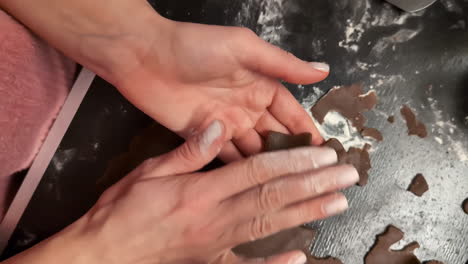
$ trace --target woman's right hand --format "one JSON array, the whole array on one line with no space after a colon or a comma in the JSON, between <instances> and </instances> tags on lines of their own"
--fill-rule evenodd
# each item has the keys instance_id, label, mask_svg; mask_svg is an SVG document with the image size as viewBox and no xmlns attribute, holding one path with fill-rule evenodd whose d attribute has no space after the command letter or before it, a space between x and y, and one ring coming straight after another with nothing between
<instances>
[{"instance_id":1,"label":"woman's right hand","mask_svg":"<svg viewBox=\"0 0 468 264\"><path fill-rule=\"evenodd\" d=\"M224 143L225 127L220 121L214 121L204 132L192 138L175 150L165 155L148 160L123 179L104 193L96 205L82 218L59 234L11 260L15 263L139 263L244 263L294 264L306 262L303 252L296 251L265 259L246 260L234 255L231 249L239 244L264 237L285 229L340 213L348 207L346 198L336 191L354 184L358 181L358 174L352 166L333 166L337 161L336 153L329 148L310 147L261 154L208 172L194 173L217 155Z\"/></svg>"}]
</instances>

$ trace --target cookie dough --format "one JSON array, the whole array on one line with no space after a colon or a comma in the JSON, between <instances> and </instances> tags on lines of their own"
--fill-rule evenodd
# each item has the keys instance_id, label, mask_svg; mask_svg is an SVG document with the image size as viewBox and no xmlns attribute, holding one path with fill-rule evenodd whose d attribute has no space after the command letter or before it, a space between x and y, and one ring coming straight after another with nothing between
<instances>
[{"instance_id":1,"label":"cookie dough","mask_svg":"<svg viewBox=\"0 0 468 264\"><path fill-rule=\"evenodd\" d=\"M468 213L468 198L466 199L465 199L462 205L463 210L467 215Z\"/></svg>"},{"instance_id":2,"label":"cookie dough","mask_svg":"<svg viewBox=\"0 0 468 264\"><path fill-rule=\"evenodd\" d=\"M309 252L309 248L314 240L316 232L313 230L301 227L288 229L263 239L247 243L239 246L233 249L234 253L249 258L259 258L272 256L294 250L304 250L305 252Z\"/></svg>"},{"instance_id":3,"label":"cookie dough","mask_svg":"<svg viewBox=\"0 0 468 264\"><path fill-rule=\"evenodd\" d=\"M378 130L374 128L370 128L366 127L361 131L361 135L364 137L369 137L373 138L378 141L382 141L383 140L383 136L381 132Z\"/></svg>"},{"instance_id":4,"label":"cookie dough","mask_svg":"<svg viewBox=\"0 0 468 264\"><path fill-rule=\"evenodd\" d=\"M365 264L422 264L414 254L413 251L417 248L419 248L419 244L417 242L413 242L409 244L400 250L394 250L390 249L391 246L399 241L404 238L404 233L393 225L387 227L385 232L377 236L376 241L370 250L365 257Z\"/></svg>"},{"instance_id":5,"label":"cookie dough","mask_svg":"<svg viewBox=\"0 0 468 264\"><path fill-rule=\"evenodd\" d=\"M392 114L392 116L389 116L387 120L388 122L393 124L395 122L395 118Z\"/></svg>"},{"instance_id":6,"label":"cookie dough","mask_svg":"<svg viewBox=\"0 0 468 264\"><path fill-rule=\"evenodd\" d=\"M427 137L427 133L426 126L421 122L417 120L415 115L411 109L407 105L403 105L401 109L401 114L406 121L407 126L408 130L408 135L416 135L420 137L420 138L424 138Z\"/></svg>"},{"instance_id":7,"label":"cookie dough","mask_svg":"<svg viewBox=\"0 0 468 264\"><path fill-rule=\"evenodd\" d=\"M314 241L316 233L314 230L302 227L298 227L296 228L288 229L263 239L247 243L239 246L233 249L235 254L248 258L263 258L295 250L301 250L307 255L307 264L344 264L339 260L333 257L319 258L315 257L310 254L310 247Z\"/></svg>"},{"instance_id":8,"label":"cookie dough","mask_svg":"<svg viewBox=\"0 0 468 264\"><path fill-rule=\"evenodd\" d=\"M419 173L415 176L407 189L407 190L411 192L417 196L421 197L425 192L429 190L429 187L423 175Z\"/></svg>"},{"instance_id":9,"label":"cookie dough","mask_svg":"<svg viewBox=\"0 0 468 264\"><path fill-rule=\"evenodd\" d=\"M330 111L336 111L351 121L352 125L357 128L358 131L362 131L366 122L366 118L362 114L363 112L368 111L375 107L377 101L377 97L375 91L371 91L363 95L362 84L355 84L350 86L345 86L338 88L333 88L314 105L311 110L314 117L321 125L324 121L325 117Z\"/></svg>"},{"instance_id":10,"label":"cookie dough","mask_svg":"<svg viewBox=\"0 0 468 264\"><path fill-rule=\"evenodd\" d=\"M265 151L273 151L289 149L306 146L312 146L312 136L310 133L306 133L295 135L290 135L272 131L270 131L267 136L265 144Z\"/></svg>"},{"instance_id":11,"label":"cookie dough","mask_svg":"<svg viewBox=\"0 0 468 264\"><path fill-rule=\"evenodd\" d=\"M369 153L370 145L366 144L362 149L351 147L347 152L344 148L340 142L336 139L330 139L323 145L332 148L337 152L338 160L338 164L349 164L354 166L357 170L359 174L360 178L358 185L363 186L367 184L368 180L368 172L371 167Z\"/></svg>"}]
</instances>

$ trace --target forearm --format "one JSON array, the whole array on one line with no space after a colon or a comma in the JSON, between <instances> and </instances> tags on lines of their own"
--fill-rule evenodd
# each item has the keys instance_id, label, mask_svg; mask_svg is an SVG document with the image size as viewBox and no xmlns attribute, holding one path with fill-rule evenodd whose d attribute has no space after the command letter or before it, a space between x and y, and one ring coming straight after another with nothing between
<instances>
[{"instance_id":1,"label":"forearm","mask_svg":"<svg viewBox=\"0 0 468 264\"><path fill-rule=\"evenodd\" d=\"M150 39L159 34L148 34L148 26L152 31L161 30L160 39L164 38L164 31L168 21L160 16L143 0L0 0L0 8L5 10L53 46L79 63L89 68L104 78L116 85L126 74L138 67L147 50L155 39Z\"/></svg>"},{"instance_id":2,"label":"forearm","mask_svg":"<svg viewBox=\"0 0 468 264\"><path fill-rule=\"evenodd\" d=\"M32 248L22 252L15 256L1 263L4 264L61 264L65 263L72 264L78 264L111 263L109 262L105 262L98 254L99 250L96 244L90 242L91 238L85 230L85 220L82 218L56 235L38 244Z\"/></svg>"}]
</instances>

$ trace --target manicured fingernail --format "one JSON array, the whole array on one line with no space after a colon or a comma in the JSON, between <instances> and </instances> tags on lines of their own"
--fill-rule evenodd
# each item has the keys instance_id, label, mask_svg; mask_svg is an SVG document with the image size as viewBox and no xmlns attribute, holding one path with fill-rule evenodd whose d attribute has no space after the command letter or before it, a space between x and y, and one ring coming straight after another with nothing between
<instances>
[{"instance_id":1,"label":"manicured fingernail","mask_svg":"<svg viewBox=\"0 0 468 264\"><path fill-rule=\"evenodd\" d=\"M346 186L354 184L358 182L359 180L359 175L356 169L352 166L345 166L341 169L342 171L337 176L336 181L337 185L344 186Z\"/></svg>"},{"instance_id":2,"label":"manicured fingernail","mask_svg":"<svg viewBox=\"0 0 468 264\"><path fill-rule=\"evenodd\" d=\"M305 264L307 260L306 255L303 253L298 253L298 254L292 257L291 258L289 262L287 263L290 264Z\"/></svg>"},{"instance_id":3,"label":"manicured fingernail","mask_svg":"<svg viewBox=\"0 0 468 264\"><path fill-rule=\"evenodd\" d=\"M323 205L323 209L325 214L329 216L335 215L340 213L348 209L348 204L347 200L344 196L338 195L340 196L336 196L336 198Z\"/></svg>"},{"instance_id":4,"label":"manicured fingernail","mask_svg":"<svg viewBox=\"0 0 468 264\"><path fill-rule=\"evenodd\" d=\"M209 125L201 135L200 138L199 143L200 145L200 149L202 153L206 153L210 148L215 141L222 135L223 131L223 125L220 121L216 120Z\"/></svg>"},{"instance_id":5,"label":"manicured fingernail","mask_svg":"<svg viewBox=\"0 0 468 264\"><path fill-rule=\"evenodd\" d=\"M339 161L338 160L337 154L335 150L331 148L323 147L324 148L320 148L319 153L318 152L315 158L314 156L314 161L316 162L315 166L316 168L328 166L335 164Z\"/></svg>"},{"instance_id":6,"label":"manicured fingernail","mask_svg":"<svg viewBox=\"0 0 468 264\"><path fill-rule=\"evenodd\" d=\"M315 69L319 71L326 72L328 73L330 70L330 66L328 64L320 62L309 62L309 65L313 67Z\"/></svg>"}]
</instances>

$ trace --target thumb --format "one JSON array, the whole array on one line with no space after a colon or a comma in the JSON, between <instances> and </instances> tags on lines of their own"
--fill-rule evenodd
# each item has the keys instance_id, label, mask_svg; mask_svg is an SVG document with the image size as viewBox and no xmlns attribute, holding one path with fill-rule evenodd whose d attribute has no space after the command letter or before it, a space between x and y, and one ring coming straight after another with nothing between
<instances>
[{"instance_id":1,"label":"thumb","mask_svg":"<svg viewBox=\"0 0 468 264\"><path fill-rule=\"evenodd\" d=\"M283 80L290 83L301 84L309 84L321 81L327 77L329 73L329 65L324 63L316 62L307 62L300 59L288 52L263 40L250 31L244 30L243 36L241 37L242 41L238 42L237 48L239 49L237 54L241 56L240 60L243 65L253 71L258 72L272 78Z\"/></svg>"},{"instance_id":2,"label":"thumb","mask_svg":"<svg viewBox=\"0 0 468 264\"><path fill-rule=\"evenodd\" d=\"M225 126L221 121L215 120L206 128L200 133L186 140L186 142L174 150L166 154L149 160L144 163L144 170L150 173L144 173L145 177L159 177L168 175L181 174L195 171L201 169L215 158L219 153L224 144Z\"/></svg>"},{"instance_id":3,"label":"thumb","mask_svg":"<svg viewBox=\"0 0 468 264\"><path fill-rule=\"evenodd\" d=\"M307 261L307 257L302 251L296 250L292 251L265 258L243 259L242 257L235 255L232 251L226 254L222 257L217 259L218 260L213 263L218 264L305 264Z\"/></svg>"}]
</instances>

